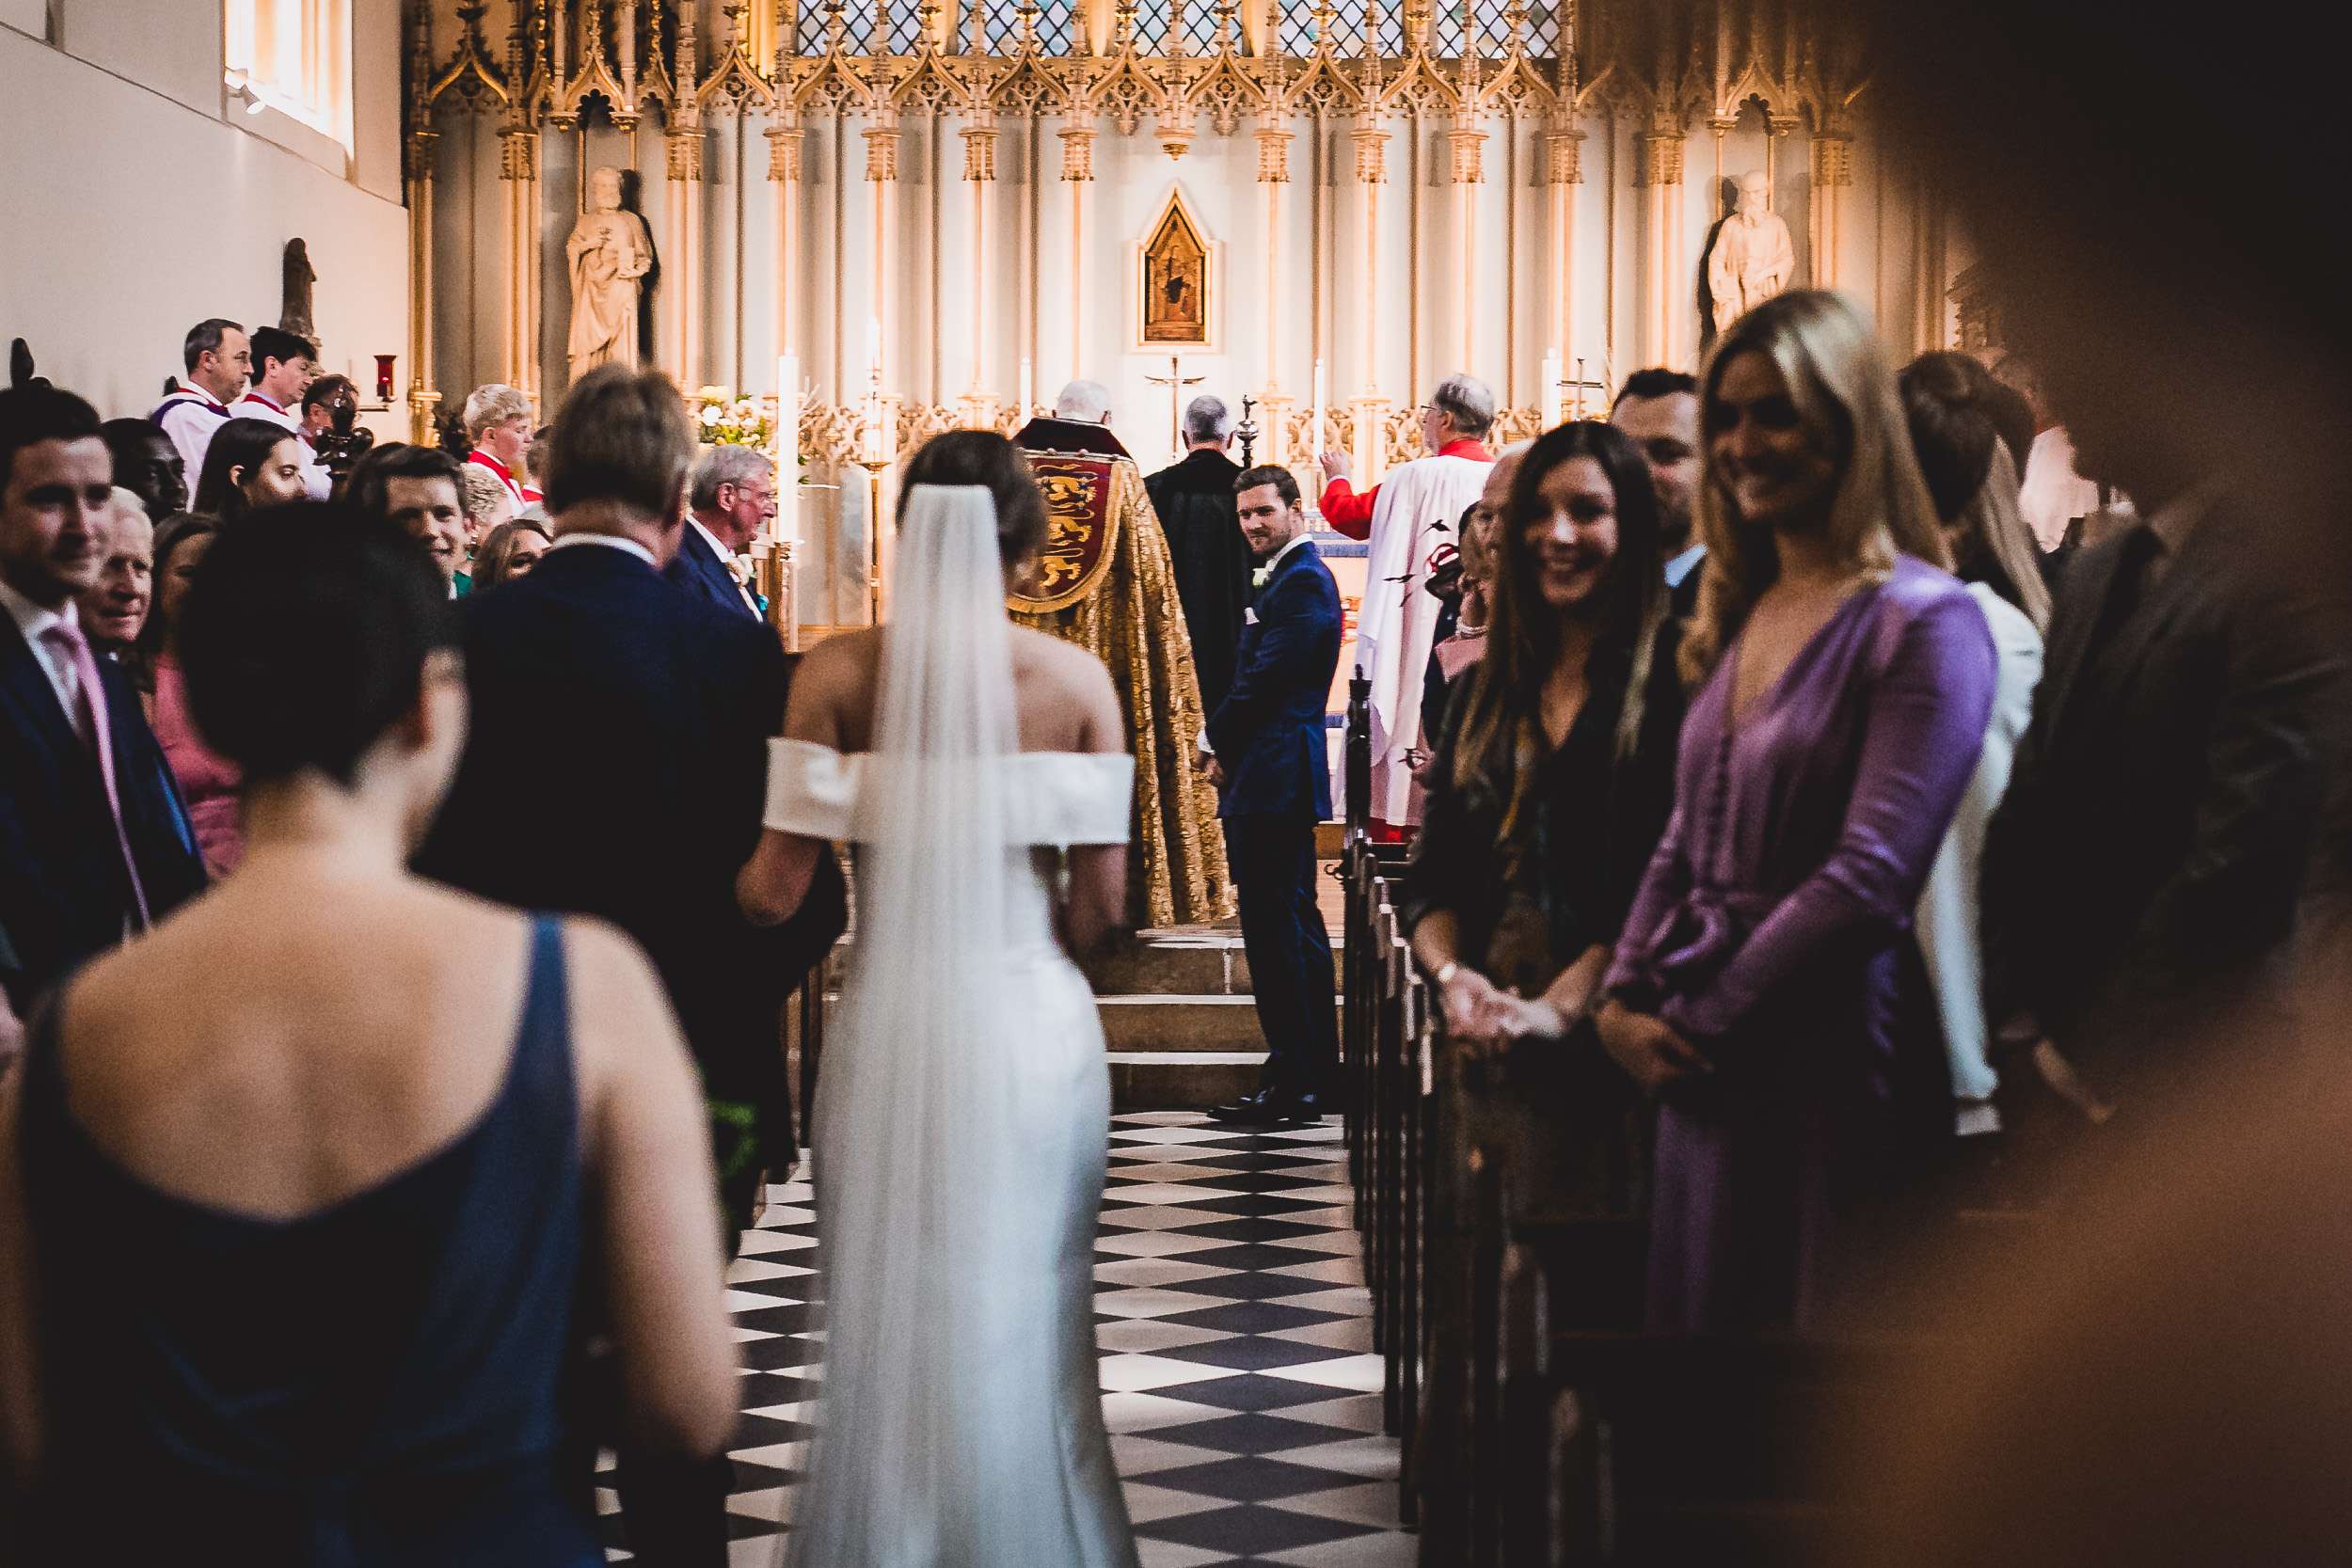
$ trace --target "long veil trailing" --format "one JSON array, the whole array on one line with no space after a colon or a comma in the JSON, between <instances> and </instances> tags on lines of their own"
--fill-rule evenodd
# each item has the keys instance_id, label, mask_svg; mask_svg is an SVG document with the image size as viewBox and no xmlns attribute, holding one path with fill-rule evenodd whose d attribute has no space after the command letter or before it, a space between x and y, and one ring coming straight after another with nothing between
<instances>
[{"instance_id":1,"label":"long veil trailing","mask_svg":"<svg viewBox=\"0 0 2352 1568\"><path fill-rule=\"evenodd\" d=\"M991 1263L1027 1213L1008 1060L1022 1037L1003 1008L1004 916L1019 867L1009 859L1006 756L1018 750L1018 721L992 496L981 487L916 486L909 495L896 560L892 618L883 636L874 736L858 802L858 942L816 1099L815 1167L827 1296L823 1415L805 1479L797 1489L786 1559L794 1568L1033 1568L1057 1555L1027 1525L1061 1466L1050 1403L1038 1396L1054 1386L1037 1300Z\"/></svg>"}]
</instances>

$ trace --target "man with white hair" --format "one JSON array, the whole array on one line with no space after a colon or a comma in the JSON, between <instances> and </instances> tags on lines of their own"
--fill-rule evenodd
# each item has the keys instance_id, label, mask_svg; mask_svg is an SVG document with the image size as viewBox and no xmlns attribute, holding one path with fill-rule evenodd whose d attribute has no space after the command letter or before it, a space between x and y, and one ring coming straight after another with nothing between
<instances>
[{"instance_id":1,"label":"man with white hair","mask_svg":"<svg viewBox=\"0 0 2352 1568\"><path fill-rule=\"evenodd\" d=\"M1111 396L1101 384L1078 379L1062 388L1050 417L1030 420L1012 438L1029 458L1053 516L1052 537L1033 578L1008 598L1015 620L1091 652L1107 665L1120 694L1131 750L1137 759L1136 830L1130 847L1130 926L1151 927L1213 922L1233 912L1216 794L1204 776L1187 764L1206 720L1193 642L1168 538L1136 462L1109 429Z\"/></svg>"},{"instance_id":2,"label":"man with white hair","mask_svg":"<svg viewBox=\"0 0 2352 1568\"><path fill-rule=\"evenodd\" d=\"M755 449L736 444L718 444L703 456L693 471L689 497L689 513L678 548L664 571L668 579L725 613L761 620L761 608L736 574L735 562L778 512L773 461Z\"/></svg>"},{"instance_id":3,"label":"man with white hair","mask_svg":"<svg viewBox=\"0 0 2352 1568\"><path fill-rule=\"evenodd\" d=\"M1422 747L1421 702L1440 606L1424 589L1438 554L1454 544L1455 523L1482 493L1493 457L1483 443L1496 420L1493 393L1478 379L1460 372L1441 380L1420 411L1424 453L1359 496L1350 486L1350 458L1342 451L1324 451L1320 459L1327 480L1319 506L1326 525L1350 537L1369 540L1365 594L1359 612L1354 668L1371 680L1372 771L1369 803L1373 836L1382 842L1407 842L1420 820L1420 787L1411 775Z\"/></svg>"},{"instance_id":4,"label":"man with white hair","mask_svg":"<svg viewBox=\"0 0 2352 1568\"><path fill-rule=\"evenodd\" d=\"M1191 401L1181 421L1187 449L1185 459L1145 478L1146 490L1167 538L1205 711L1214 714L1232 684L1254 562L1239 524L1233 483L1243 470L1227 454L1235 420L1226 402L1206 393Z\"/></svg>"}]
</instances>

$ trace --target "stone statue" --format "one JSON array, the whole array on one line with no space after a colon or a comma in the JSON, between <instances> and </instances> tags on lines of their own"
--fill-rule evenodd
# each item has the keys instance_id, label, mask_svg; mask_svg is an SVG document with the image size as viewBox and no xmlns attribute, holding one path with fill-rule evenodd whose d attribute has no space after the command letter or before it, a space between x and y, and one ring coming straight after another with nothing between
<instances>
[{"instance_id":1,"label":"stone statue","mask_svg":"<svg viewBox=\"0 0 2352 1568\"><path fill-rule=\"evenodd\" d=\"M621 174L610 166L596 169L589 179L590 208L579 217L565 248L574 297L568 348L570 375L575 379L599 365L615 362L635 368L638 355L641 282L652 266L654 249L641 216L621 207Z\"/></svg>"},{"instance_id":2,"label":"stone statue","mask_svg":"<svg viewBox=\"0 0 2352 1568\"><path fill-rule=\"evenodd\" d=\"M1748 310L1786 290L1794 273L1793 245L1785 220L1768 209L1769 183L1762 170L1753 170L1740 178L1736 212L1723 222L1708 261L1708 277L1716 329L1721 333Z\"/></svg>"},{"instance_id":3,"label":"stone statue","mask_svg":"<svg viewBox=\"0 0 2352 1568\"><path fill-rule=\"evenodd\" d=\"M283 250L281 316L278 326L315 347L318 342L313 315L313 285L316 280L316 274L308 257L306 241L298 237L287 241Z\"/></svg>"}]
</instances>

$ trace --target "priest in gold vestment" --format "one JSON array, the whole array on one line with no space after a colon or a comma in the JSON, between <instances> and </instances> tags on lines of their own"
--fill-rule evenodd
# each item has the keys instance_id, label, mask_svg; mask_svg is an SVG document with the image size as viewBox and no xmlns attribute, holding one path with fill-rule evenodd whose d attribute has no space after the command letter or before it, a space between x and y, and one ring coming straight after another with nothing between
<instances>
[{"instance_id":1,"label":"priest in gold vestment","mask_svg":"<svg viewBox=\"0 0 2352 1568\"><path fill-rule=\"evenodd\" d=\"M1136 763L1136 826L1130 851L1130 924L1139 928L1211 923L1232 914L1233 899L1214 788L1190 765L1194 740L1206 723L1168 548L1136 464L1106 427L1109 395L1097 384L1074 381L1057 401L1055 417L1032 420L1013 436L1035 468L1055 519L1033 594L1008 601L1014 620L1091 651L1107 665L1120 694Z\"/></svg>"}]
</instances>

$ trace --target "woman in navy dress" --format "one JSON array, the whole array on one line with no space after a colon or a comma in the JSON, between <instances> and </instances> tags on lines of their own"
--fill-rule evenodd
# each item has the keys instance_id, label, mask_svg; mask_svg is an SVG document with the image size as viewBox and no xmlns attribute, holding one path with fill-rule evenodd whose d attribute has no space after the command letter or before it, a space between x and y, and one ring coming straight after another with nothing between
<instances>
[{"instance_id":1,"label":"woman in navy dress","mask_svg":"<svg viewBox=\"0 0 2352 1568\"><path fill-rule=\"evenodd\" d=\"M244 768L249 847L239 875L60 986L36 1021L21 1068L0 1090L0 1390L24 1563L581 1567L603 1560L593 1525L558 1477L559 1396L581 1284L602 1298L637 1442L709 1457L735 1426L737 1387L701 1104L691 1065L648 963L624 937L596 925L527 917L412 879L404 863L449 781L466 731L465 690L443 589L410 548L321 507L257 513L224 531L191 591L180 637L192 709L207 742Z\"/></svg>"},{"instance_id":2,"label":"woman in navy dress","mask_svg":"<svg viewBox=\"0 0 2352 1568\"><path fill-rule=\"evenodd\" d=\"M1695 695L1682 729L1674 815L1637 895L1609 973L1600 1030L1610 1053L1662 1101L1657 1136L1647 1319L1661 1330L1801 1330L1840 1322L1880 1243L1888 1197L1907 1158L1951 1130L1949 1086L1925 972L1908 931L1920 891L1979 753L1995 680L1995 653L1981 611L1952 576L1891 374L1867 325L1833 293L1781 295L1740 319L1715 350L1703 381L1700 524L1709 548L1699 605L1680 655Z\"/></svg>"}]
</instances>

